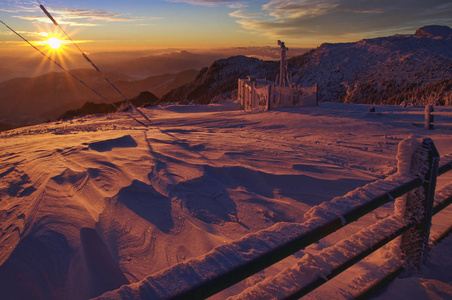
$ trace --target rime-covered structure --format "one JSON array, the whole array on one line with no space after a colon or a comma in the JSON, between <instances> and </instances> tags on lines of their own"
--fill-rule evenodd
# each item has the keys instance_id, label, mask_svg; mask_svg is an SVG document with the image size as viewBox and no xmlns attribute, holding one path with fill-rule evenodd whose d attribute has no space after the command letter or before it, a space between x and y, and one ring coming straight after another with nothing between
<instances>
[{"instance_id":1,"label":"rime-covered structure","mask_svg":"<svg viewBox=\"0 0 452 300\"><path fill-rule=\"evenodd\" d=\"M260 109L267 110L278 107L297 106L314 106L318 104L317 89L317 85L310 87L302 87L292 83L291 73L289 71L286 53L289 49L285 46L284 42L278 41L281 50L280 71L275 82L271 82L266 79L257 79L253 76L249 76L245 79L238 79L238 98L244 110L249 110Z\"/></svg>"}]
</instances>

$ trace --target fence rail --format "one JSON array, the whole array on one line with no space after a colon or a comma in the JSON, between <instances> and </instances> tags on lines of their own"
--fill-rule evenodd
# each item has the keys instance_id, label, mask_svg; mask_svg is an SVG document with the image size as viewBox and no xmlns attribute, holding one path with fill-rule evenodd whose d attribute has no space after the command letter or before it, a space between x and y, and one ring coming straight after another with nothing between
<instances>
[{"instance_id":1,"label":"fence rail","mask_svg":"<svg viewBox=\"0 0 452 300\"><path fill-rule=\"evenodd\" d=\"M441 197L434 201L436 178L452 170L452 155L446 156L447 162L439 166L439 155L432 141L427 139L410 138L399 143L398 164L399 168L398 173L389 178L372 183L312 208L305 216L310 216L304 224L292 223L276 224L272 227L249 235L233 243L219 246L201 258L196 258L172 267L154 276L146 278L142 288L138 285L123 287L118 291L122 296L135 294L131 290L138 287L140 296L151 299L205 299L241 281L314 243L381 206L394 201L396 209L394 215L362 230L345 241L340 242L335 247L347 249L347 244L361 241L363 235L373 237L365 244L347 250L343 258L330 266L327 274L311 274L288 284L293 289L284 291L284 295L278 294L277 298L295 299L305 295L397 237L401 236L400 249L401 264L417 269L424 260L429 237L432 216L452 203L452 183L441 190ZM290 276L284 277L284 271L277 276L256 285L257 290L267 285L278 287L278 280L290 280ZM303 260L305 256L299 262L297 268L302 268L304 263L309 269L311 261ZM324 257L327 262L329 248L319 253L319 261ZM252 291L246 290L237 297L252 295ZM409 218L414 214L415 218Z\"/></svg>"},{"instance_id":2,"label":"fence rail","mask_svg":"<svg viewBox=\"0 0 452 300\"><path fill-rule=\"evenodd\" d=\"M448 110L444 111L435 111L435 108L431 105L426 105L425 108L423 112L419 110L420 111L408 111L386 112L379 112L379 114L385 114L389 115L393 114L400 115L423 115L424 117L424 125L426 129L432 130L434 129L434 125L452 125L452 122L448 123L440 122L442 123L436 122L435 121L435 116L448 117L452 117L452 111Z\"/></svg>"}]
</instances>

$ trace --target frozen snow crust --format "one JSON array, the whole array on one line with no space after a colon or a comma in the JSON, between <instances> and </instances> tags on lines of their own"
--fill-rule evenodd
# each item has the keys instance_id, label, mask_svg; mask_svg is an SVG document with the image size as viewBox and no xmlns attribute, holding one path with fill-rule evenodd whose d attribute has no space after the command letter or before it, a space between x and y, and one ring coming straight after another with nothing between
<instances>
[{"instance_id":1,"label":"frozen snow crust","mask_svg":"<svg viewBox=\"0 0 452 300\"><path fill-rule=\"evenodd\" d=\"M239 259L251 257L305 230L304 222L313 225L323 222L349 205L355 205L353 193L341 198L350 191L396 173L397 143L412 134L427 135L433 139L441 155L451 152L450 130L446 125L431 132L415 125L423 120L422 116L396 113L424 109L376 106L377 113L369 113L369 106L324 103L318 108L281 109L264 113L250 113L234 110L236 103L225 103L205 106L186 106L170 105L143 110L153 121L155 127L143 128L121 113L102 116L91 116L11 130L0 134L0 293L15 298L67 298L84 299L96 297L120 298L125 290L136 299L153 292L144 288L142 295L136 293L167 272L168 268L185 268L196 262L205 268L191 271L205 276L218 248L236 253L224 256L219 267L235 264ZM308 253L314 254L393 213L393 206L388 206L353 225L290 258L279 266L272 267L222 293L220 298L239 294L256 283L293 265ZM378 267L371 261L360 267L358 280L338 279L338 285L345 286L344 282L353 282L358 289ZM348 293L327 289L335 298ZM350 200L327 202L336 197ZM240 245L241 252L235 252L235 245ZM169 286L184 286L173 282Z\"/></svg>"}]
</instances>

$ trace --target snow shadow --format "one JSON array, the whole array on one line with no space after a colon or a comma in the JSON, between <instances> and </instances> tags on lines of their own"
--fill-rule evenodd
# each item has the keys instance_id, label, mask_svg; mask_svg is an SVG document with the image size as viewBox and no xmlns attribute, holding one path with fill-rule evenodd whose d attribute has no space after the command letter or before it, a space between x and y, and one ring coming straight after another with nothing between
<instances>
[{"instance_id":1,"label":"snow shadow","mask_svg":"<svg viewBox=\"0 0 452 300\"><path fill-rule=\"evenodd\" d=\"M182 113L193 113L214 112L235 111L243 109L239 103L235 103L225 102L227 103L217 104L201 105L197 104L179 105L169 105L164 107L165 110L173 112Z\"/></svg>"},{"instance_id":2,"label":"snow shadow","mask_svg":"<svg viewBox=\"0 0 452 300\"><path fill-rule=\"evenodd\" d=\"M172 190L170 196L171 198L176 197L174 201L178 202L196 218L210 224L220 224L224 222L237 222L237 207L235 202L230 198L225 186L222 184L221 180L217 180L211 173L205 172L203 176L194 179L189 181L178 183Z\"/></svg>"},{"instance_id":3,"label":"snow shadow","mask_svg":"<svg viewBox=\"0 0 452 300\"><path fill-rule=\"evenodd\" d=\"M89 148L95 151L99 152L103 152L110 151L114 148L120 148L137 147L137 143L136 142L130 135L127 135L122 137L114 139L104 140L105 141L94 142L89 144Z\"/></svg>"},{"instance_id":4,"label":"snow shadow","mask_svg":"<svg viewBox=\"0 0 452 300\"><path fill-rule=\"evenodd\" d=\"M31 195L36 189L31 184L29 176L27 174L23 174L19 177L14 179L7 183L8 184L7 193L9 196L14 197L25 197Z\"/></svg>"},{"instance_id":5,"label":"snow shadow","mask_svg":"<svg viewBox=\"0 0 452 300\"><path fill-rule=\"evenodd\" d=\"M164 124L162 123L156 125L164 125L168 128L173 126L175 127L186 126L186 125L191 127L197 126L200 128L212 129L216 130L221 129L226 129L245 128L250 126L257 125L261 124L261 122L252 121L241 119L236 119L231 116L216 116L216 119L206 118L192 119L188 119L186 124L183 124L180 119L170 120L172 119L165 120ZM173 132L172 129L167 129L163 131L168 134L168 133ZM199 132L199 128L197 131Z\"/></svg>"},{"instance_id":6,"label":"snow shadow","mask_svg":"<svg viewBox=\"0 0 452 300\"><path fill-rule=\"evenodd\" d=\"M95 229L85 227L80 229L80 237L83 261L86 269L84 276L88 279L88 286L84 287L87 298L97 297L107 291L113 290L118 288L125 284L129 284L129 282L120 269L108 250L107 247L100 237Z\"/></svg>"},{"instance_id":7,"label":"snow shadow","mask_svg":"<svg viewBox=\"0 0 452 300\"><path fill-rule=\"evenodd\" d=\"M235 189L239 187L243 187L249 192L263 196L267 198L274 198L278 195L290 198L302 203L313 206L337 196L342 195L355 188L366 184L370 182L369 180L349 179L345 178L331 179L324 179L302 175L278 175L250 169L240 166L222 167L218 167L205 166L205 174L206 180L214 182L221 182L224 188ZM336 194L328 194L324 190L333 190Z\"/></svg>"},{"instance_id":8,"label":"snow shadow","mask_svg":"<svg viewBox=\"0 0 452 300\"><path fill-rule=\"evenodd\" d=\"M137 215L151 223L164 233L169 233L174 226L171 210L171 200L157 192L154 187L137 180L134 180L131 185L121 189L115 197L116 200L132 211Z\"/></svg>"},{"instance_id":9,"label":"snow shadow","mask_svg":"<svg viewBox=\"0 0 452 300\"><path fill-rule=\"evenodd\" d=\"M69 266L73 252L65 236L55 231L37 232L39 230L33 230L19 242L14 250L9 257L0 267L0 294L3 299L58 299L64 292L67 276Z\"/></svg>"}]
</instances>

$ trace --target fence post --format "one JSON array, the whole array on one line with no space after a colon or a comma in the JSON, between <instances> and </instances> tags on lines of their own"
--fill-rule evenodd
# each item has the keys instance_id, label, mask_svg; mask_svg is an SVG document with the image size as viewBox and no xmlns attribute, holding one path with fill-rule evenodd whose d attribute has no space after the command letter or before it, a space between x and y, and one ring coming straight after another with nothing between
<instances>
[{"instance_id":1,"label":"fence post","mask_svg":"<svg viewBox=\"0 0 452 300\"><path fill-rule=\"evenodd\" d=\"M251 102L251 108L253 111L256 107L255 103L256 101L256 82L254 81L252 82L251 99L252 99Z\"/></svg>"},{"instance_id":2,"label":"fence post","mask_svg":"<svg viewBox=\"0 0 452 300\"><path fill-rule=\"evenodd\" d=\"M434 119L434 115L431 113L434 112L434 109L432 105L427 105L425 108L425 128L429 130L433 130L434 124L433 126Z\"/></svg>"},{"instance_id":3,"label":"fence post","mask_svg":"<svg viewBox=\"0 0 452 300\"><path fill-rule=\"evenodd\" d=\"M396 200L395 207L395 213L409 222L420 222L420 225L410 230L401 236L400 245L400 251L401 257L404 261L407 269L418 269L425 259L427 254L433 207L434 198L439 161L439 154L432 140L428 138L423 139L421 138L410 137L400 142L397 155L398 165L398 173L403 175L420 176L423 180L423 185L417 189Z\"/></svg>"},{"instance_id":4,"label":"fence post","mask_svg":"<svg viewBox=\"0 0 452 300\"><path fill-rule=\"evenodd\" d=\"M267 110L270 110L271 108L271 102L272 88L271 83L269 86L268 84L267 96L268 94L267 101Z\"/></svg>"}]
</instances>

